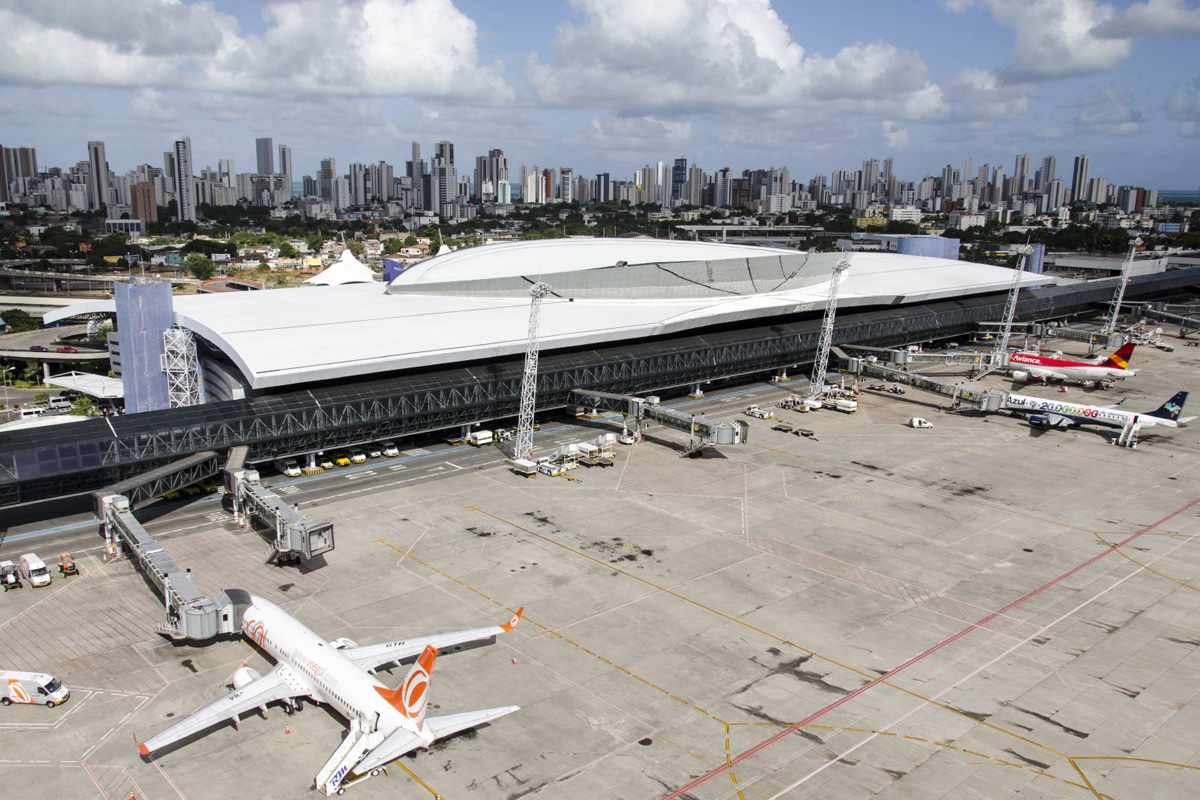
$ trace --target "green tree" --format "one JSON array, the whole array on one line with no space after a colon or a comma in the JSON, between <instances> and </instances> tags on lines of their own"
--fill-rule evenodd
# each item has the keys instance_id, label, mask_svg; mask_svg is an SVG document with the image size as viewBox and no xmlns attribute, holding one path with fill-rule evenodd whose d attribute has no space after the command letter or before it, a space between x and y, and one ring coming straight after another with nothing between
<instances>
[{"instance_id":1,"label":"green tree","mask_svg":"<svg viewBox=\"0 0 1200 800\"><path fill-rule=\"evenodd\" d=\"M78 416L96 416L96 408L92 398L85 396L81 396L74 401L71 410L71 414Z\"/></svg>"},{"instance_id":2,"label":"green tree","mask_svg":"<svg viewBox=\"0 0 1200 800\"><path fill-rule=\"evenodd\" d=\"M398 238L388 238L383 241L382 245L384 253L397 253L405 246L404 241Z\"/></svg>"},{"instance_id":3,"label":"green tree","mask_svg":"<svg viewBox=\"0 0 1200 800\"><path fill-rule=\"evenodd\" d=\"M357 240L350 240L347 244L348 249L357 257L361 257L365 251L365 247L363 243Z\"/></svg>"},{"instance_id":4,"label":"green tree","mask_svg":"<svg viewBox=\"0 0 1200 800\"><path fill-rule=\"evenodd\" d=\"M185 262L186 269L196 278L200 280L208 280L214 275L215 269L211 260L206 256L200 253L193 252L187 255Z\"/></svg>"},{"instance_id":5,"label":"green tree","mask_svg":"<svg viewBox=\"0 0 1200 800\"><path fill-rule=\"evenodd\" d=\"M405 247L414 247L418 245L418 241L415 235L410 234L405 238L403 243Z\"/></svg>"},{"instance_id":6,"label":"green tree","mask_svg":"<svg viewBox=\"0 0 1200 800\"><path fill-rule=\"evenodd\" d=\"M282 258L292 259L297 257L298 253L294 246L293 246L288 242L283 242L279 247L279 256Z\"/></svg>"},{"instance_id":7,"label":"green tree","mask_svg":"<svg viewBox=\"0 0 1200 800\"><path fill-rule=\"evenodd\" d=\"M11 309L0 312L0 319L3 319L7 327L7 332L14 333L35 330L40 327L39 322L32 316L26 312L20 309Z\"/></svg>"}]
</instances>

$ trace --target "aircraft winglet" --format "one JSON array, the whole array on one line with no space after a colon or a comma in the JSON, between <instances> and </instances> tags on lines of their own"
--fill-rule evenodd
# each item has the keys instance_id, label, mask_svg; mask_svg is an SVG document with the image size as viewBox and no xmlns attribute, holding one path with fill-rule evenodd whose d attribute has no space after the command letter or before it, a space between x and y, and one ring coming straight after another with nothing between
<instances>
[{"instance_id":1,"label":"aircraft winglet","mask_svg":"<svg viewBox=\"0 0 1200 800\"><path fill-rule=\"evenodd\" d=\"M507 633L512 631L523 617L524 611L524 607L519 607L507 623L502 624L500 627L503 632Z\"/></svg>"}]
</instances>

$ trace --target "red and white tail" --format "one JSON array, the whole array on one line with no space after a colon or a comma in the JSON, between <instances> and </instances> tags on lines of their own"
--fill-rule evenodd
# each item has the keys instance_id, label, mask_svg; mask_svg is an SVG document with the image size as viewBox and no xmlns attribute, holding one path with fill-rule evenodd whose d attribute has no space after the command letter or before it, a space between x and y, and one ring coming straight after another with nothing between
<instances>
[{"instance_id":1,"label":"red and white tail","mask_svg":"<svg viewBox=\"0 0 1200 800\"><path fill-rule=\"evenodd\" d=\"M382 687L376 687L377 692L405 717L414 722L418 729L423 726L427 707L432 672L437 656L437 649L431 645L427 645L417 660L412 666L400 686L393 690Z\"/></svg>"},{"instance_id":2,"label":"red and white tail","mask_svg":"<svg viewBox=\"0 0 1200 800\"><path fill-rule=\"evenodd\" d=\"M1127 342L1109 356L1102 365L1110 368L1123 370L1127 369L1136 345L1132 342Z\"/></svg>"}]
</instances>

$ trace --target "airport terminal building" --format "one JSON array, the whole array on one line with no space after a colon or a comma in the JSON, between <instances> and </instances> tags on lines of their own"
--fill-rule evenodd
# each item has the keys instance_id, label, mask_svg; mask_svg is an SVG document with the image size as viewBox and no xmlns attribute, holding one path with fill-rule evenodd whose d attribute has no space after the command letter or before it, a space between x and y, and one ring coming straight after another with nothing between
<instances>
[{"instance_id":1,"label":"airport terminal building","mask_svg":"<svg viewBox=\"0 0 1200 800\"><path fill-rule=\"evenodd\" d=\"M52 313L49 322L90 314L117 314L119 335L114 345L125 388L127 415L87 420L60 431L19 431L0 435L0 506L87 492L188 456L246 446L253 463L508 419L516 416L529 321L531 285L542 280L553 290L542 302L537 399L539 411L570 406L576 388L638 395L772 374L810 363L816 350L833 268L843 253L811 253L734 244L646 239L567 239L482 246L435 256L404 271L389 283L368 282L274 290L172 297L164 284L130 285L117 300L86 301ZM969 335L983 322L1001 319L1014 274L1010 269L928 256L880 252L847 254L851 263L841 280L834 343L889 346ZM1060 284L1050 275L1024 274L1017 319L1049 319L1093 312L1113 297L1115 279ZM1197 285L1194 269L1132 278L1126 299L1161 296Z\"/></svg>"}]
</instances>

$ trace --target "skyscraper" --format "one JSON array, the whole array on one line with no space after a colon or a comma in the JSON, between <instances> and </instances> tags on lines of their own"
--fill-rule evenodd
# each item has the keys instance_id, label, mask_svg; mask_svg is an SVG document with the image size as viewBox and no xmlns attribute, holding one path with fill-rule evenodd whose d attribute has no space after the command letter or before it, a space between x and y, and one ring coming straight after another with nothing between
<instances>
[{"instance_id":1,"label":"skyscraper","mask_svg":"<svg viewBox=\"0 0 1200 800\"><path fill-rule=\"evenodd\" d=\"M188 221L197 222L195 198L195 189L193 179L192 156L190 138L185 136L174 143L175 195L178 209L177 221L181 222Z\"/></svg>"},{"instance_id":2,"label":"skyscraper","mask_svg":"<svg viewBox=\"0 0 1200 800\"><path fill-rule=\"evenodd\" d=\"M674 162L671 174L671 196L672 204L676 204L679 201L684 189L687 179L687 158L677 158Z\"/></svg>"},{"instance_id":3,"label":"skyscraper","mask_svg":"<svg viewBox=\"0 0 1200 800\"><path fill-rule=\"evenodd\" d=\"M279 158L279 165L280 173L285 177L285 183L289 198L292 192L293 174L293 159L290 145L281 144L278 146Z\"/></svg>"},{"instance_id":4,"label":"skyscraper","mask_svg":"<svg viewBox=\"0 0 1200 800\"><path fill-rule=\"evenodd\" d=\"M1056 178L1056 160L1054 155L1046 156L1042 159L1040 172L1041 176L1041 184L1035 188L1044 191Z\"/></svg>"},{"instance_id":5,"label":"skyscraper","mask_svg":"<svg viewBox=\"0 0 1200 800\"><path fill-rule=\"evenodd\" d=\"M366 183L366 166L359 163L353 163L349 165L350 197L350 203L355 206L362 206L366 205L367 196Z\"/></svg>"},{"instance_id":6,"label":"skyscraper","mask_svg":"<svg viewBox=\"0 0 1200 800\"><path fill-rule=\"evenodd\" d=\"M1030 161L1031 157L1028 153L1016 154L1013 177L1014 179L1013 190L1019 193L1024 192L1027 187L1029 176Z\"/></svg>"},{"instance_id":7,"label":"skyscraper","mask_svg":"<svg viewBox=\"0 0 1200 800\"><path fill-rule=\"evenodd\" d=\"M454 162L454 145L448 141L440 141L435 146L435 154L431 170L430 187L432 195L432 202L430 210L440 214L451 215L443 210L443 206L454 203L457 197L458 189L458 182L456 168Z\"/></svg>"},{"instance_id":8,"label":"skyscraper","mask_svg":"<svg viewBox=\"0 0 1200 800\"><path fill-rule=\"evenodd\" d=\"M409 164L408 174L412 181L412 205L416 210L425 208L424 187L424 166L420 152L420 144L413 140L411 148L411 160Z\"/></svg>"},{"instance_id":9,"label":"skyscraper","mask_svg":"<svg viewBox=\"0 0 1200 800\"><path fill-rule=\"evenodd\" d=\"M1086 196L1088 180L1088 172L1089 166L1087 154L1083 154L1075 157L1074 161L1072 179L1069 200L1070 203L1081 202L1086 200Z\"/></svg>"},{"instance_id":10,"label":"skyscraper","mask_svg":"<svg viewBox=\"0 0 1200 800\"><path fill-rule=\"evenodd\" d=\"M134 183L131 189L132 210L134 218L139 219L148 224L158 222L157 205L154 184L149 182Z\"/></svg>"},{"instance_id":11,"label":"skyscraper","mask_svg":"<svg viewBox=\"0 0 1200 800\"><path fill-rule=\"evenodd\" d=\"M8 149L0 145L0 202L7 202L10 198L9 182L11 178L9 173L8 160Z\"/></svg>"},{"instance_id":12,"label":"skyscraper","mask_svg":"<svg viewBox=\"0 0 1200 800\"><path fill-rule=\"evenodd\" d=\"M274 174L273 145L273 141L271 137L256 138L257 164L257 173L261 175L269 175Z\"/></svg>"},{"instance_id":13,"label":"skyscraper","mask_svg":"<svg viewBox=\"0 0 1200 800\"><path fill-rule=\"evenodd\" d=\"M218 178L221 185L228 187L234 187L236 180L236 171L233 159L220 159L218 162Z\"/></svg>"},{"instance_id":14,"label":"skyscraper","mask_svg":"<svg viewBox=\"0 0 1200 800\"><path fill-rule=\"evenodd\" d=\"M99 210L108 203L108 167L105 154L105 146L103 142L97 141L92 141L87 144L89 169L87 185L89 209L94 210Z\"/></svg>"},{"instance_id":15,"label":"skyscraper","mask_svg":"<svg viewBox=\"0 0 1200 800\"><path fill-rule=\"evenodd\" d=\"M319 179L320 199L333 201L334 190L333 183L335 179L336 171L336 165L334 157L329 157L320 161Z\"/></svg>"}]
</instances>

